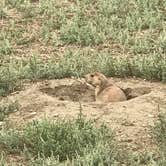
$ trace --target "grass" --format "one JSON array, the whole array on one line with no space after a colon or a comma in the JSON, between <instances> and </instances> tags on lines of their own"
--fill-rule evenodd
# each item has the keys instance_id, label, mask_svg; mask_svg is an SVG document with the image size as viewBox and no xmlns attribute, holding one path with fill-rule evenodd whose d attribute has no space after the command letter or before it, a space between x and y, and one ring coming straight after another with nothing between
<instances>
[{"instance_id":1,"label":"grass","mask_svg":"<svg viewBox=\"0 0 166 166\"><path fill-rule=\"evenodd\" d=\"M115 58L109 54L104 54L92 53L88 52L85 54L80 51L75 54L74 52L70 52L66 53L63 57L56 62L52 59L44 63L43 64L42 59L37 57L38 56L33 56L27 60L17 61L11 62L0 67L1 69L0 76L1 74L0 91L0 95L6 95L14 91L21 89L22 85L22 79L36 80L41 79L58 79L66 77L77 76L75 77L80 77L87 73L94 71L99 71L103 73L108 76L125 77L140 77L144 79L151 80L157 80L165 82L166 80L166 60L165 56L159 54L155 54L150 57L142 56L136 56L132 58L127 58L129 59L117 57Z\"/></svg>"},{"instance_id":2,"label":"grass","mask_svg":"<svg viewBox=\"0 0 166 166\"><path fill-rule=\"evenodd\" d=\"M14 102L5 102L1 103L0 108L0 121L3 121L9 114L18 110L19 109L18 104L16 101Z\"/></svg>"},{"instance_id":3,"label":"grass","mask_svg":"<svg viewBox=\"0 0 166 166\"><path fill-rule=\"evenodd\" d=\"M35 81L39 79L51 79L69 77L73 76L80 77L87 73L94 71L102 71L106 76L127 77L138 77L149 80L156 80L166 82L166 1L158 0L99 0L95 1L89 0L80 0L74 1L64 0L60 1L56 0L41 0L35 3L29 0L1 0L0 5L0 96L6 96L13 92L21 89L23 80L26 79ZM61 122L51 123L47 121L39 122L35 122L26 126L23 132L15 130L1 132L1 142L9 152L19 152L36 157L30 161L32 165L96 165L97 162L103 165L109 165L111 161L115 165L122 164L124 160L127 165L151 164L165 165L165 137L164 133L165 117L162 116L155 130L156 140L158 141L161 153L160 163L151 153L143 154L125 155L115 148L116 146L112 141L108 147L107 140L99 127L99 130L89 122L81 121L73 122ZM16 109L15 104L11 103L0 107L0 119L3 120L8 114ZM63 142L59 142L64 146L58 146L53 138L59 136L59 141L68 140L73 146L71 147ZM5 165L5 157L1 156L2 160L1 165ZM79 128L80 123L86 124L83 128ZM88 147L83 146L85 141L89 141L88 142ZM76 132L77 139L72 136ZM73 138L78 144L72 143ZM105 127L103 130L109 135ZM33 145L32 137L36 141ZM57 128L59 135L55 134ZM66 132L68 135L61 135ZM87 140L85 138L85 134L87 134ZM51 143L55 146L50 147ZM94 136L95 140L90 137ZM112 136L109 141L113 140ZM104 138L106 142L101 140Z\"/></svg>"},{"instance_id":4,"label":"grass","mask_svg":"<svg viewBox=\"0 0 166 166\"><path fill-rule=\"evenodd\" d=\"M164 165L163 166L166 164L166 112L162 112L164 113L161 113L154 129L154 136L156 140L159 147L160 151L161 158L160 165Z\"/></svg>"},{"instance_id":5,"label":"grass","mask_svg":"<svg viewBox=\"0 0 166 166\"><path fill-rule=\"evenodd\" d=\"M54 122L51 122L47 120L39 121L35 121L29 124L24 128L22 132L15 130L1 131L0 138L0 145L10 153L20 153L29 154L29 156L33 157L32 163L34 162L36 163L47 162L47 160L54 158L54 163L67 163L68 161L76 163L86 163L92 165L102 163L110 163L114 162L116 155L117 155L114 137L111 130L106 127L107 126L101 125L98 129L91 121L87 121L79 116L77 120L71 121L67 121L63 120ZM83 160L87 157L87 161ZM46 161L42 161L43 158Z\"/></svg>"},{"instance_id":6,"label":"grass","mask_svg":"<svg viewBox=\"0 0 166 166\"><path fill-rule=\"evenodd\" d=\"M28 79L32 80L43 79L60 78L74 76L81 76L86 73L97 70L102 72L108 76L126 77L131 76L139 77L150 80L166 81L166 57L165 52L166 48L165 7L165 2L158 0L132 1L122 0L114 1L103 0L93 1L86 0L74 2L51 0L41 0L37 3L33 3L28 0L22 0L16 1L7 0L1 2L0 17L3 22L0 26L1 27L0 38L0 49L1 71L0 88L0 95L6 95L21 88L21 79ZM42 62L46 55L47 57L45 63ZM34 57L33 54L38 55L38 58Z\"/></svg>"},{"instance_id":7,"label":"grass","mask_svg":"<svg viewBox=\"0 0 166 166\"><path fill-rule=\"evenodd\" d=\"M13 154L21 155L23 159L23 163L25 162L31 165L37 166L38 165L49 165L47 166L56 165L86 165L90 166L101 165L121 165L123 164L135 166L144 165L148 165L152 164L157 165L161 165L165 163L165 158L158 158L158 155L153 153L148 152L142 153L132 153L123 149L123 146L118 146L113 133L107 126L103 125L96 127L94 122L89 120L85 120L82 116L78 116L78 118L72 121L68 120L61 120L51 121L46 119L29 123L21 130L4 128L0 134L0 147L3 147L4 151L4 154L2 154L2 159L1 163L5 162L5 154ZM160 126L158 124L157 128Z\"/></svg>"},{"instance_id":8,"label":"grass","mask_svg":"<svg viewBox=\"0 0 166 166\"><path fill-rule=\"evenodd\" d=\"M21 81L18 78L17 72L18 73L13 66L10 65L12 64L3 64L5 65L0 67L1 68L0 73L0 94L1 96L5 96L10 93L17 90L20 90L21 85Z\"/></svg>"},{"instance_id":9,"label":"grass","mask_svg":"<svg viewBox=\"0 0 166 166\"><path fill-rule=\"evenodd\" d=\"M159 0L155 1L155 0L138 1L128 2L127 0L123 1L113 1L115 0L107 1L108 0L94 2L85 0L74 3L70 2L59 3L55 0L49 1L45 1L43 0L39 1L39 5L35 5L27 1L11 1L7 0L5 6L7 9L11 8L15 8L22 14L22 18L19 20L30 22L32 21L36 23L36 25L40 25L41 29L37 29L35 32L35 38L47 43L55 45L62 43L66 45L71 44L86 46L97 45L101 43L104 43L109 40L116 42L118 42L128 48L132 51L137 51L137 45L140 45L139 53L147 53L152 52L151 47L153 47L153 50L163 49L164 48L157 44L163 39L158 38L156 43L156 36L160 36L160 33L165 32L164 24L165 20L164 18L165 14L164 9L161 5L165 5L165 3L161 4ZM29 24L21 26L24 30L30 26ZM141 43L138 43L138 38L141 38ZM18 22L18 18L13 21ZM146 46L141 44L146 43ZM139 32L141 34L139 37Z\"/></svg>"}]
</instances>

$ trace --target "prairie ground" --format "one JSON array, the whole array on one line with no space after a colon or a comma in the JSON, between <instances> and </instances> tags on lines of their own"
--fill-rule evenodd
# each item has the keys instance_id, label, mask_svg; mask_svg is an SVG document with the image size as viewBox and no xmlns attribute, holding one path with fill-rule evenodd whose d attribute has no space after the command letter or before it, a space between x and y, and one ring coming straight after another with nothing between
<instances>
[{"instance_id":1,"label":"prairie ground","mask_svg":"<svg viewBox=\"0 0 166 166\"><path fill-rule=\"evenodd\" d=\"M102 165L166 165L166 42L166 2L162 0L47 0L1 0L0 5L0 165L49 165L87 165L91 166ZM99 71L112 78L118 86L122 88L128 97L128 101L107 104L94 102L94 91L78 81L83 75L94 71Z\"/></svg>"}]
</instances>

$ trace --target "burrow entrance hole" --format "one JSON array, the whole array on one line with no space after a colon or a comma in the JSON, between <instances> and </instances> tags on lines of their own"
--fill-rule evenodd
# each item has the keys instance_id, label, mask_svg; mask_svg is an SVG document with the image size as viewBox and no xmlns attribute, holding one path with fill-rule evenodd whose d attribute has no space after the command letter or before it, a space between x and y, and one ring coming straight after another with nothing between
<instances>
[{"instance_id":1,"label":"burrow entrance hole","mask_svg":"<svg viewBox=\"0 0 166 166\"><path fill-rule=\"evenodd\" d=\"M94 90L90 88L85 84L73 84L71 85L63 85L55 86L54 88L48 87L44 87L39 90L42 91L42 92L54 97L58 98L58 99L63 101L64 100L72 101L76 102L80 101L81 102L91 102L95 101ZM145 87L133 88L127 87L129 88L122 89L126 95L128 100L132 99L133 98L147 94L151 92L151 90L149 87Z\"/></svg>"}]
</instances>

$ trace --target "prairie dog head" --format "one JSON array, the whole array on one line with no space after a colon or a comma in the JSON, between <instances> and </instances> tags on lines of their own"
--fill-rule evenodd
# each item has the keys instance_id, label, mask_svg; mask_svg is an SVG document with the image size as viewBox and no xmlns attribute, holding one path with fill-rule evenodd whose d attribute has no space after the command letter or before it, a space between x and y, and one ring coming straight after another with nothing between
<instances>
[{"instance_id":1,"label":"prairie dog head","mask_svg":"<svg viewBox=\"0 0 166 166\"><path fill-rule=\"evenodd\" d=\"M101 87L105 86L107 83L108 82L107 79L103 74L98 72L93 72L95 73L91 73L84 76L86 82L96 87L98 86Z\"/></svg>"}]
</instances>

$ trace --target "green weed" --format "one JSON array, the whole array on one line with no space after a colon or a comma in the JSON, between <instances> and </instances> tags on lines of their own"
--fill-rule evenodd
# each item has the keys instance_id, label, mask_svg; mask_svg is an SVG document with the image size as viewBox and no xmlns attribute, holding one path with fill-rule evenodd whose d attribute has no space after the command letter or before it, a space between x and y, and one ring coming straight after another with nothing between
<instances>
[{"instance_id":1,"label":"green weed","mask_svg":"<svg viewBox=\"0 0 166 166\"><path fill-rule=\"evenodd\" d=\"M166 81L166 70L165 66L166 61L164 59L166 58L165 55L155 54L148 57L146 56L136 56L132 58L128 59L119 57L115 58L110 54L106 53L101 54L95 53L89 53L85 54L81 52L68 52L68 53L56 63L50 60L50 61L44 64L39 59L33 58L29 60L31 61L27 63L25 70L24 77L27 78L37 78L35 79L44 78L60 78L74 76L82 76L87 73L93 71L100 71L109 76L125 77L130 76L141 77L149 80L152 79L156 80L160 80L164 82ZM163 59L162 61L160 60ZM26 73L27 70L27 75Z\"/></svg>"},{"instance_id":2,"label":"green weed","mask_svg":"<svg viewBox=\"0 0 166 166\"><path fill-rule=\"evenodd\" d=\"M0 121L3 121L6 116L9 116L7 115L18 110L19 109L18 104L17 102L4 102L6 103L2 103L0 106Z\"/></svg>"},{"instance_id":3,"label":"green weed","mask_svg":"<svg viewBox=\"0 0 166 166\"><path fill-rule=\"evenodd\" d=\"M155 126L154 131L154 136L156 140L158 145L159 145L161 158L161 162L162 164L160 165L164 165L165 162L166 164L166 113L161 113L159 117L158 121Z\"/></svg>"},{"instance_id":4,"label":"green weed","mask_svg":"<svg viewBox=\"0 0 166 166\"><path fill-rule=\"evenodd\" d=\"M85 120L81 118L77 119L73 121L60 120L62 121L51 122L47 120L41 121L35 121L27 125L22 132L14 130L4 131L6 132L1 132L0 137L0 144L4 147L11 152L15 152L24 151L25 147L27 152L34 156L49 158L47 157L55 157L56 160L60 162L65 162L68 160L74 160L79 157L80 163L84 162L83 158L88 158L90 159L85 162L90 163L92 162L90 160L97 164L101 162L105 163L109 163L113 162L116 155L116 147L114 142L114 138L112 133L107 127L103 125L98 128L96 128L93 122ZM90 158L90 156L94 156L94 158Z\"/></svg>"},{"instance_id":5,"label":"green weed","mask_svg":"<svg viewBox=\"0 0 166 166\"><path fill-rule=\"evenodd\" d=\"M0 72L0 96L5 96L10 93L17 90L20 90L21 86L21 81L17 80L19 79L18 77L18 73L13 66L10 66L11 64L9 66L7 65L6 67L5 63L3 67L2 65L0 68L1 69Z\"/></svg>"}]
</instances>

